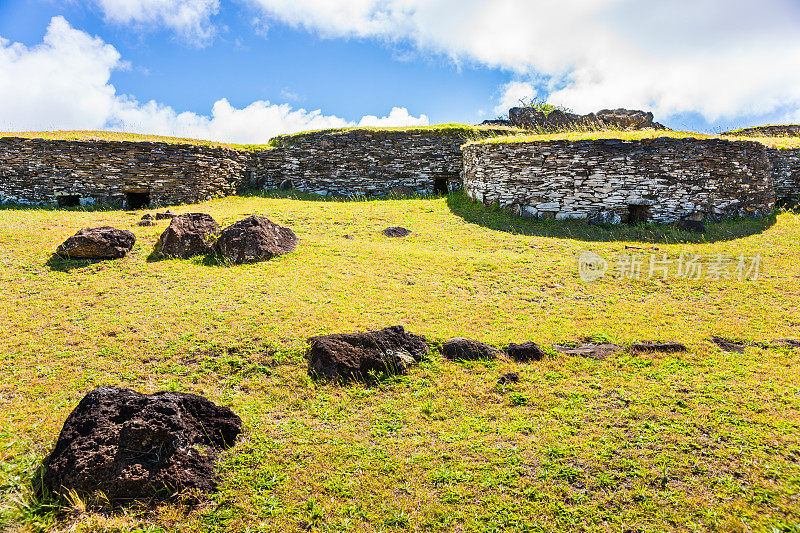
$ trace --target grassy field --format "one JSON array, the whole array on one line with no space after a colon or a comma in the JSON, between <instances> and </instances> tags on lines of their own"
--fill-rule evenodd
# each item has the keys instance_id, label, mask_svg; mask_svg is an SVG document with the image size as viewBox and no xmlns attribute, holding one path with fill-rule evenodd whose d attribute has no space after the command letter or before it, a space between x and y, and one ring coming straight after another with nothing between
<instances>
[{"instance_id":1,"label":"grassy field","mask_svg":"<svg viewBox=\"0 0 800 533\"><path fill-rule=\"evenodd\" d=\"M753 347L741 354L723 353L708 340L713 335L756 342L800 335L800 215L786 212L765 220L711 224L705 237L656 226L600 228L577 222L538 222L514 218L454 197L342 202L266 197L233 197L172 209L177 212L203 211L226 225L255 212L294 229L302 241L297 252L262 264L226 267L204 259L153 261L147 260L164 225L143 228L134 224L144 212L0 208L0 516L0 529L91 531L549 531L658 532L664 531L799 532L800 522L800 350ZM76 504L57 513L29 498L30 479L73 407L88 390L101 385L127 386L145 392L172 390L199 393L233 408L245 420L244 438L220 461L221 490L196 506L170 506L101 515ZM306 339L312 335L378 328L396 324L427 337L433 348L431 357L406 375L367 385L336 386L310 380L303 357ZM593 284L579 281L576 256L589 249L612 261L617 254L650 254L652 245L667 256L763 256L759 279L630 279L610 274ZM602 361L554 354L539 363L520 364L507 360L467 363L442 360L435 346L454 335L476 338L500 346L529 339L545 346L590 337L624 344L640 340L679 340L690 347L686 354L617 355ZM135 232L138 242L126 259L95 263L61 261L50 256L58 244L81 227L109 224ZM415 233L406 239L387 239L379 231L390 224L408 227ZM497 385L499 375L519 371L520 384Z\"/></svg>"}]
</instances>

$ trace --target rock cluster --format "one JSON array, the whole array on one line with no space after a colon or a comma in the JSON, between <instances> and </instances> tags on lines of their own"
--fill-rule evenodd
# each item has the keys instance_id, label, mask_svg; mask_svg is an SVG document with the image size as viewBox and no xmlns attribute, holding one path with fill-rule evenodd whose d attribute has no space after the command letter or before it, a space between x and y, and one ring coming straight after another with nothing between
<instances>
[{"instance_id":1,"label":"rock cluster","mask_svg":"<svg viewBox=\"0 0 800 533\"><path fill-rule=\"evenodd\" d=\"M512 126L524 129L550 132L574 130L596 130L607 129L630 130L655 129L660 130L666 129L664 126L654 121L653 113L639 110L618 109L614 110L604 110L586 115L580 115L558 110L545 113L537 109L529 107L517 107L509 109L509 121Z\"/></svg>"},{"instance_id":2,"label":"rock cluster","mask_svg":"<svg viewBox=\"0 0 800 533\"><path fill-rule=\"evenodd\" d=\"M58 246L56 253L62 257L70 259L115 259L124 257L132 248L136 240L135 236L131 231L118 229L108 226L81 229L74 235Z\"/></svg>"},{"instance_id":3,"label":"rock cluster","mask_svg":"<svg viewBox=\"0 0 800 533\"><path fill-rule=\"evenodd\" d=\"M241 431L242 420L228 408L216 405L205 398L191 394L166 392L144 395L128 389L110 387L97 389L87 394L67 418L53 451L43 462L42 489L64 498L71 491L116 505L137 501L160 500L186 490L209 492L215 489L214 462L219 451L231 447Z\"/></svg>"}]
</instances>

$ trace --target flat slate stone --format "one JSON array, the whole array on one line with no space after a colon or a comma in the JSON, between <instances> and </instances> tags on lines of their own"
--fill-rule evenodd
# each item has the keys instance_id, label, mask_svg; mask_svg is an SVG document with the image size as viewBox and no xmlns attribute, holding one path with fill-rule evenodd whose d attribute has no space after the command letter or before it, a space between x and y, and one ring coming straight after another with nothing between
<instances>
[{"instance_id":1,"label":"flat slate stone","mask_svg":"<svg viewBox=\"0 0 800 533\"><path fill-rule=\"evenodd\" d=\"M681 343L675 342L639 342L630 345L629 352L633 354L638 353L656 352L669 353L679 353L688 351L686 346Z\"/></svg>"},{"instance_id":2,"label":"flat slate stone","mask_svg":"<svg viewBox=\"0 0 800 533\"><path fill-rule=\"evenodd\" d=\"M738 342L715 336L711 336L711 341L721 349L724 351L734 353L744 353L745 349L748 345L748 344Z\"/></svg>"},{"instance_id":3,"label":"flat slate stone","mask_svg":"<svg viewBox=\"0 0 800 533\"><path fill-rule=\"evenodd\" d=\"M216 405L203 397L185 393L163 392L147 395L123 388L105 387L89 392L67 418L52 453L43 461L42 489L63 498L71 491L91 497L100 493L113 505L162 500L185 490L209 492L216 488L216 479L213 468L218 452L233 445L242 428L242 420L228 408Z\"/></svg>"},{"instance_id":4,"label":"flat slate stone","mask_svg":"<svg viewBox=\"0 0 800 533\"><path fill-rule=\"evenodd\" d=\"M590 358L598 360L604 360L608 357L624 350L622 346L610 343L582 343L575 345L554 345L553 349L563 354Z\"/></svg>"}]
</instances>

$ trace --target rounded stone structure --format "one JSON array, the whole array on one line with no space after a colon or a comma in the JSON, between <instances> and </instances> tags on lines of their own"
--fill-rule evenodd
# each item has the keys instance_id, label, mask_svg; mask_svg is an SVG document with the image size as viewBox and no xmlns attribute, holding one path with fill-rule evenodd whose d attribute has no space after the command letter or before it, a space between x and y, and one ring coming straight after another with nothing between
<instances>
[{"instance_id":1,"label":"rounded stone structure","mask_svg":"<svg viewBox=\"0 0 800 533\"><path fill-rule=\"evenodd\" d=\"M765 146L755 142L706 139L658 137L638 140L601 139L569 141L564 140L472 143L464 147L463 187L468 196L487 205L493 204L510 209L520 216L549 219L592 219L607 222L672 222L689 217L713 220L738 217L762 217L771 213L775 205L775 191L770 163Z\"/></svg>"}]
</instances>

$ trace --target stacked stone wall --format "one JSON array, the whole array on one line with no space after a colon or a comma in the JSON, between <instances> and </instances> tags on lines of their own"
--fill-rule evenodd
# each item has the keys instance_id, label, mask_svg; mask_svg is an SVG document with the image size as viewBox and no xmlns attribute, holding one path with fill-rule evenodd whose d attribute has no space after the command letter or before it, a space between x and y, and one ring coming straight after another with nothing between
<instances>
[{"instance_id":1,"label":"stacked stone wall","mask_svg":"<svg viewBox=\"0 0 800 533\"><path fill-rule=\"evenodd\" d=\"M255 153L255 174L262 187L268 189L291 186L298 190L329 196L348 196L353 195L380 196L388 194L396 187L407 188L421 194L460 189L460 176L463 161L461 146L477 133L459 129L425 130L376 130L356 129L341 131L326 131L280 137L275 140L275 149ZM508 130L482 130L478 135L507 135Z\"/></svg>"},{"instance_id":2,"label":"stacked stone wall","mask_svg":"<svg viewBox=\"0 0 800 533\"><path fill-rule=\"evenodd\" d=\"M769 148L768 153L772 166L772 173L775 186L777 199L783 202L794 203L800 200L800 149L781 149Z\"/></svg>"},{"instance_id":3,"label":"stacked stone wall","mask_svg":"<svg viewBox=\"0 0 800 533\"><path fill-rule=\"evenodd\" d=\"M624 221L632 218L657 222L671 222L698 214L710 219L765 216L774 209L775 189L766 148L759 143L710 139L680 139L658 138L634 141L599 140L469 144L464 149L463 185L469 196L486 204L496 204L510 209L523 216L561 219L598 217L602 220Z\"/></svg>"},{"instance_id":4,"label":"stacked stone wall","mask_svg":"<svg viewBox=\"0 0 800 533\"><path fill-rule=\"evenodd\" d=\"M178 144L134 142L49 140L6 137L0 139L0 202L12 202L25 204L58 204L60 198L77 198L81 205L125 205L131 193L149 196L150 204L161 205L196 202L235 193L246 185L249 180L248 172L251 166L252 154L228 149Z\"/></svg>"}]
</instances>

